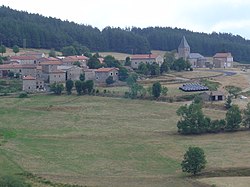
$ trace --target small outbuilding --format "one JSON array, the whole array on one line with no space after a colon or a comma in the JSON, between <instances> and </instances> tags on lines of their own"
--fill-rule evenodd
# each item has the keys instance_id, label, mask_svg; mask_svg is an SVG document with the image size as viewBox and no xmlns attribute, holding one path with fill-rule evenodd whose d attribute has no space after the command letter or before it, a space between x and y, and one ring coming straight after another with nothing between
<instances>
[{"instance_id":1,"label":"small outbuilding","mask_svg":"<svg viewBox=\"0 0 250 187\"><path fill-rule=\"evenodd\" d=\"M222 92L218 91L207 91L203 93L202 92L201 96L203 100L204 101L223 101L225 98L224 94Z\"/></svg>"}]
</instances>

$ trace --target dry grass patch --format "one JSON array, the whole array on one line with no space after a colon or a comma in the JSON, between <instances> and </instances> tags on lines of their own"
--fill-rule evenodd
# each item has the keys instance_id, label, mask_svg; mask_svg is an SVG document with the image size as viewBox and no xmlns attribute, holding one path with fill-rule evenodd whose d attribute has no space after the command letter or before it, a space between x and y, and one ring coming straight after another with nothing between
<instances>
[{"instance_id":1,"label":"dry grass patch","mask_svg":"<svg viewBox=\"0 0 250 187\"><path fill-rule=\"evenodd\" d=\"M200 182L205 183L209 185L215 185L219 187L249 187L250 181L250 177L214 177L212 178L207 178L199 179Z\"/></svg>"}]
</instances>

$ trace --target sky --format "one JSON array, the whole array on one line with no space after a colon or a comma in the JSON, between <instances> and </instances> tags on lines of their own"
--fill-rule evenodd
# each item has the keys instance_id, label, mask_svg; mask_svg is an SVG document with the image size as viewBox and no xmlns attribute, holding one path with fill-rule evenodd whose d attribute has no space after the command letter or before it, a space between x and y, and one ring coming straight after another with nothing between
<instances>
[{"instance_id":1,"label":"sky","mask_svg":"<svg viewBox=\"0 0 250 187\"><path fill-rule=\"evenodd\" d=\"M52 17L59 18L63 20L73 21L80 24L91 25L100 29L104 28L107 26L124 28L133 26L143 28L151 26L172 27L183 28L192 31L210 33L212 32L231 33L235 35L239 35L250 40L250 0L69 0L0 0L0 4L18 10L26 11L30 13L37 13L47 17Z\"/></svg>"}]
</instances>

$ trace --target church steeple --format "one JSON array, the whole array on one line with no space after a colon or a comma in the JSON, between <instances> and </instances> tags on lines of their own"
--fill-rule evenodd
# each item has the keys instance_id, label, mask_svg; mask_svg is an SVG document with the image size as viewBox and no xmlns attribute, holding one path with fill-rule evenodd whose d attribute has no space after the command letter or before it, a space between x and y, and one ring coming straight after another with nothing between
<instances>
[{"instance_id":1,"label":"church steeple","mask_svg":"<svg viewBox=\"0 0 250 187\"><path fill-rule=\"evenodd\" d=\"M183 37L180 44L178 48L178 52L179 58L184 58L185 60L189 57L190 53L190 47L184 35Z\"/></svg>"}]
</instances>

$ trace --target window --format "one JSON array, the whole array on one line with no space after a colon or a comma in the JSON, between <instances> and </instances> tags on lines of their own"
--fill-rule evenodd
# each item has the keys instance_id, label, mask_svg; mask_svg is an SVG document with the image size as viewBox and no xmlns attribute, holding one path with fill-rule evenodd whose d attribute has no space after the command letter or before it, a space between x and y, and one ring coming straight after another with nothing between
<instances>
[{"instance_id":1,"label":"window","mask_svg":"<svg viewBox=\"0 0 250 187\"><path fill-rule=\"evenodd\" d=\"M117 71L115 74L116 75L118 75Z\"/></svg>"},{"instance_id":2,"label":"window","mask_svg":"<svg viewBox=\"0 0 250 187\"><path fill-rule=\"evenodd\" d=\"M134 63L137 64L137 62Z\"/></svg>"},{"instance_id":3,"label":"window","mask_svg":"<svg viewBox=\"0 0 250 187\"><path fill-rule=\"evenodd\" d=\"M97 76L96 79L97 80L100 78Z\"/></svg>"},{"instance_id":4,"label":"window","mask_svg":"<svg viewBox=\"0 0 250 187\"><path fill-rule=\"evenodd\" d=\"M113 74L111 71L110 75L112 76Z\"/></svg>"}]
</instances>

